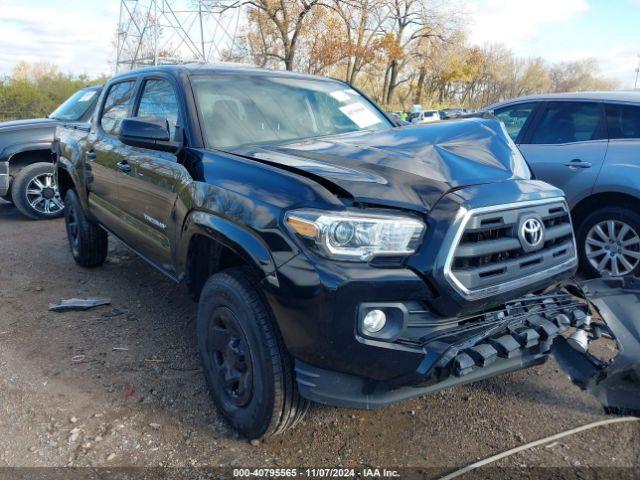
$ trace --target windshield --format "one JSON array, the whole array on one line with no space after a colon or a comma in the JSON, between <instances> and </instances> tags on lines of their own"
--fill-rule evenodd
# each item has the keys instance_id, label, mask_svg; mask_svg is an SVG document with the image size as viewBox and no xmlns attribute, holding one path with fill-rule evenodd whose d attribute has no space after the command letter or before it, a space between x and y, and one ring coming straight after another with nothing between
<instances>
[{"instance_id":1,"label":"windshield","mask_svg":"<svg viewBox=\"0 0 640 480\"><path fill-rule=\"evenodd\" d=\"M223 149L244 145L288 141L365 130L375 130L393 127L390 121L359 93L345 85L335 81L293 78L276 75L199 75L192 77L196 100L208 146Z\"/></svg>"},{"instance_id":2,"label":"windshield","mask_svg":"<svg viewBox=\"0 0 640 480\"><path fill-rule=\"evenodd\" d=\"M82 119L91 108L92 110L100 90L96 88L84 89L79 91L74 94L63 103L53 112L49 116L49 118L66 121L76 121Z\"/></svg>"}]
</instances>

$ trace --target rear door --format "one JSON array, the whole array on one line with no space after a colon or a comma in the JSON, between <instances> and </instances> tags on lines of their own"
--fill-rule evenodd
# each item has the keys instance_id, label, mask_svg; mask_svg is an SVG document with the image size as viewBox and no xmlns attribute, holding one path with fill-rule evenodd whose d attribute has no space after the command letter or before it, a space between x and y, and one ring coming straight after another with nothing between
<instances>
[{"instance_id":1,"label":"rear door","mask_svg":"<svg viewBox=\"0 0 640 480\"><path fill-rule=\"evenodd\" d=\"M535 112L539 105L539 102L527 102L525 103L519 103L497 108L493 112L496 117L503 123L508 134L513 141L518 144L520 138L526 129L526 125L530 123L535 114Z\"/></svg>"},{"instance_id":2,"label":"rear door","mask_svg":"<svg viewBox=\"0 0 640 480\"><path fill-rule=\"evenodd\" d=\"M564 190L570 205L574 205L591 192L603 164L607 149L606 127L604 117L604 107L600 102L572 101L550 101L545 104L523 136L519 137L518 146L533 172L537 178L550 183Z\"/></svg>"},{"instance_id":3,"label":"rear door","mask_svg":"<svg viewBox=\"0 0 640 480\"><path fill-rule=\"evenodd\" d=\"M128 146L126 162L129 169L119 172L119 207L124 213L126 229L122 236L124 241L134 246L138 252L170 274L175 273L171 254L176 232L179 228L172 213L177 199L178 192L193 180L191 176L176 154L168 152L138 147ZM178 95L178 91L171 77L159 76L148 76L143 79L139 99L133 113L133 117L161 119L165 120L169 129L171 142L182 143L183 114Z\"/></svg>"},{"instance_id":4,"label":"rear door","mask_svg":"<svg viewBox=\"0 0 640 480\"><path fill-rule=\"evenodd\" d=\"M85 154L88 171L87 180L90 208L93 215L106 227L115 233L119 235L121 220L117 206L118 202L118 164L124 160L125 147L118 139L121 121L130 115L131 107L133 102L136 83L136 78L115 82L109 86L96 123L92 128L87 138L87 145Z\"/></svg>"}]
</instances>

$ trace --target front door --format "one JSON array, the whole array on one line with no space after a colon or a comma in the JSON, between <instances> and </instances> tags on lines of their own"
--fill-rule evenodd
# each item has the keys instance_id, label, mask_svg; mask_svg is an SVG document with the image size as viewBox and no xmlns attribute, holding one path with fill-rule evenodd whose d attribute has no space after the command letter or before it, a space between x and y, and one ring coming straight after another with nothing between
<instances>
[{"instance_id":1,"label":"front door","mask_svg":"<svg viewBox=\"0 0 640 480\"><path fill-rule=\"evenodd\" d=\"M558 187L563 190L571 207L591 193L603 163L607 150L606 130L602 105L597 102L558 101L548 102L519 143L520 150L537 178Z\"/></svg>"},{"instance_id":2,"label":"front door","mask_svg":"<svg viewBox=\"0 0 640 480\"><path fill-rule=\"evenodd\" d=\"M123 241L135 246L139 253L170 274L174 273L173 261L171 253L175 238L180 225L176 224L173 212L179 191L192 181L191 176L174 153L131 146L127 146L126 162L128 167L119 172L119 207L124 213L126 228L122 236ZM139 103L134 110L134 117L161 119L165 120L170 133L170 142L180 143L183 138L175 139L177 128L180 123L180 110L174 86L169 79L156 77L143 80Z\"/></svg>"},{"instance_id":3,"label":"front door","mask_svg":"<svg viewBox=\"0 0 640 480\"><path fill-rule=\"evenodd\" d=\"M92 128L87 138L87 145L85 151L87 171L87 184L89 195L89 204L91 212L104 226L117 234L120 229L121 222L119 212L117 208L118 200L118 164L123 161L123 145L118 139L120 124L123 119L129 116L134 95L135 80L131 79L110 85L96 124Z\"/></svg>"}]
</instances>

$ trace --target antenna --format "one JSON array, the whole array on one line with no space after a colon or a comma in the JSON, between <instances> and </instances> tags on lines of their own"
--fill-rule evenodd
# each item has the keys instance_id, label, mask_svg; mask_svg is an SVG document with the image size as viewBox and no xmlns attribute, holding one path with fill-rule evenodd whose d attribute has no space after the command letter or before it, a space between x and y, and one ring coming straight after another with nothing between
<instances>
[{"instance_id":1,"label":"antenna","mask_svg":"<svg viewBox=\"0 0 640 480\"><path fill-rule=\"evenodd\" d=\"M210 63L245 57L246 51L239 41L239 33L244 11L244 0L120 0L120 5L116 44L116 72L124 71L150 65L185 63L189 62Z\"/></svg>"}]
</instances>

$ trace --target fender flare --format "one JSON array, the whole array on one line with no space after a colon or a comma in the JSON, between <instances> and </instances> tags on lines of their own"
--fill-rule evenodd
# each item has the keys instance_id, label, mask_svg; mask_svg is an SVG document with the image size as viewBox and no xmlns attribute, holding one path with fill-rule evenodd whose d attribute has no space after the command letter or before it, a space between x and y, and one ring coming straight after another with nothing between
<instances>
[{"instance_id":1,"label":"fender flare","mask_svg":"<svg viewBox=\"0 0 640 480\"><path fill-rule=\"evenodd\" d=\"M32 142L15 144L9 145L2 150L2 153L0 153L0 161L5 161L10 163L12 157L20 153L31 151L51 151L51 142L49 141L47 142Z\"/></svg>"},{"instance_id":2,"label":"fender flare","mask_svg":"<svg viewBox=\"0 0 640 480\"><path fill-rule=\"evenodd\" d=\"M181 278L186 272L187 258L191 241L194 235L199 235L209 238L234 252L264 278L274 273L276 269L275 262L266 244L253 232L249 229L213 213L202 211L192 211L187 216L183 225L181 237L177 243L178 272Z\"/></svg>"}]
</instances>

